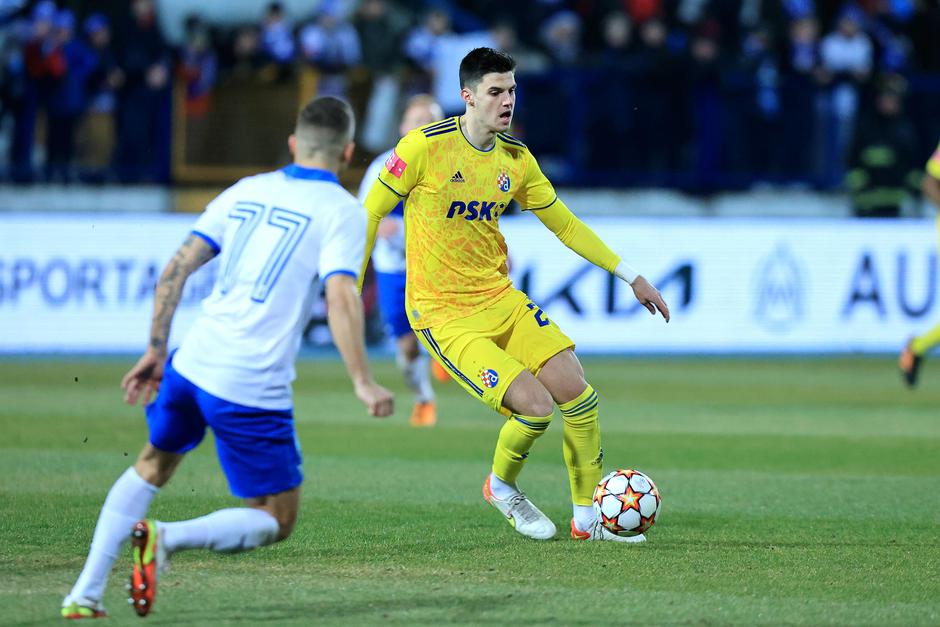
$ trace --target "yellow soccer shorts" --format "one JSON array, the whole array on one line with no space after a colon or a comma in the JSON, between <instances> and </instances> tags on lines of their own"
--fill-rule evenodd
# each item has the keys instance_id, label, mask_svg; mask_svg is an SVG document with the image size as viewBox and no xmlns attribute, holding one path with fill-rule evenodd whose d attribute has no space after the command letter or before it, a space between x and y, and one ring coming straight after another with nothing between
<instances>
[{"instance_id":1,"label":"yellow soccer shorts","mask_svg":"<svg viewBox=\"0 0 940 627\"><path fill-rule=\"evenodd\" d=\"M537 376L544 364L553 356L575 345L546 314L521 291L513 289L483 311L429 328L415 330L418 339L464 389L493 409L507 416L512 413L501 404L510 383L525 369Z\"/></svg>"}]
</instances>

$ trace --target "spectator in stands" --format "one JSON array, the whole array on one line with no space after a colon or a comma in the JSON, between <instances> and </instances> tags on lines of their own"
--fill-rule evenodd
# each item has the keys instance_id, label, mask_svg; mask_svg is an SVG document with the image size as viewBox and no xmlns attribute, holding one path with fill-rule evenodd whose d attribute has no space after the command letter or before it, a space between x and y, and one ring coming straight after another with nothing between
<instances>
[{"instance_id":1,"label":"spectator in stands","mask_svg":"<svg viewBox=\"0 0 940 627\"><path fill-rule=\"evenodd\" d=\"M870 39L860 28L862 16L857 9L851 8L844 11L838 20L837 30L823 38L820 49L821 65L819 76L823 84L830 86L827 111L831 132L827 139L826 166L826 179L829 184L840 182L843 175L845 159L850 142L858 109L859 88L869 77L872 71L873 51Z\"/></svg>"},{"instance_id":2,"label":"spectator in stands","mask_svg":"<svg viewBox=\"0 0 940 627\"><path fill-rule=\"evenodd\" d=\"M63 62L60 55L52 55L54 49L50 44L54 19L57 11L54 3L50 0L42 0L34 6L31 16L31 29L28 39L22 49L23 88L22 96L14 113L14 134L11 149L11 176L14 182L27 183L34 181L33 155L36 121L39 110L45 107L54 77L62 72Z\"/></svg>"},{"instance_id":3,"label":"spectator in stands","mask_svg":"<svg viewBox=\"0 0 940 627\"><path fill-rule=\"evenodd\" d=\"M0 102L2 102L2 115L0 121L5 128L6 117L11 117L12 127L8 156L9 166L3 177L16 181L23 179L31 170L33 128L35 123L35 90L28 78L24 61L24 49L32 34L32 22L28 19L20 19L12 22L2 47L2 80L0 80Z\"/></svg>"},{"instance_id":4,"label":"spectator in stands","mask_svg":"<svg viewBox=\"0 0 940 627\"><path fill-rule=\"evenodd\" d=\"M347 72L361 62L362 57L360 41L356 29L345 19L339 2L329 1L321 5L320 10L314 22L303 28L300 33L300 42L304 59L319 71L318 94L345 97L348 83Z\"/></svg>"},{"instance_id":5,"label":"spectator in stands","mask_svg":"<svg viewBox=\"0 0 940 627\"><path fill-rule=\"evenodd\" d=\"M360 135L360 145L369 152L381 152L398 138L394 133L400 87L397 74L401 64L400 43L405 26L404 20L390 9L386 0L363 0L353 20L362 48L362 61L370 88L367 104Z\"/></svg>"},{"instance_id":6,"label":"spectator in stands","mask_svg":"<svg viewBox=\"0 0 940 627\"><path fill-rule=\"evenodd\" d=\"M84 118L79 127L77 141L79 177L86 182L101 183L107 180L115 143L115 129L116 91L123 82L123 74L118 67L113 47L110 26L106 17L99 13L93 13L85 20L84 25L88 48L93 58L93 68L86 81L88 105Z\"/></svg>"},{"instance_id":7,"label":"spectator in stands","mask_svg":"<svg viewBox=\"0 0 940 627\"><path fill-rule=\"evenodd\" d=\"M51 86L47 108L46 167L46 181L68 183L73 180L73 163L75 148L75 133L78 122L87 107L87 82L94 69L96 59L94 55L81 39L74 37L75 15L68 9L58 12L54 20L52 35L49 41L53 53L61 59L61 68L55 75Z\"/></svg>"},{"instance_id":8,"label":"spectator in stands","mask_svg":"<svg viewBox=\"0 0 940 627\"><path fill-rule=\"evenodd\" d=\"M779 148L784 177L792 181L809 177L811 172L816 179L815 167L816 155L813 146L817 145L815 106L819 52L819 28L816 18L807 16L797 18L790 22L788 30L788 44L781 66L781 108L786 112L782 120L782 141Z\"/></svg>"},{"instance_id":9,"label":"spectator in stands","mask_svg":"<svg viewBox=\"0 0 940 627\"><path fill-rule=\"evenodd\" d=\"M225 53L225 69L228 76L235 80L246 80L256 78L268 80L277 78L278 72L277 67L271 64L261 47L260 29L254 25L247 24L237 27L231 37L229 45Z\"/></svg>"},{"instance_id":10,"label":"spectator in stands","mask_svg":"<svg viewBox=\"0 0 940 627\"><path fill-rule=\"evenodd\" d=\"M621 67L628 61L632 51L631 47L633 31L633 24L628 16L621 11L613 11L603 18L601 24L601 38L602 46L597 55L599 65L613 68Z\"/></svg>"},{"instance_id":11,"label":"spectator in stands","mask_svg":"<svg viewBox=\"0 0 940 627\"><path fill-rule=\"evenodd\" d=\"M115 158L115 170L120 181L129 183L165 180L168 155L169 127L168 123L170 50L158 28L153 0L133 0L131 7L132 16L119 32L122 40L116 47L119 65L124 75L124 81L118 93L118 140Z\"/></svg>"},{"instance_id":12,"label":"spectator in stands","mask_svg":"<svg viewBox=\"0 0 940 627\"><path fill-rule=\"evenodd\" d=\"M663 9L663 4L662 0L623 0L622 3L627 15L632 23L641 24L653 19L657 19L662 15Z\"/></svg>"},{"instance_id":13,"label":"spectator in stands","mask_svg":"<svg viewBox=\"0 0 940 627\"><path fill-rule=\"evenodd\" d=\"M190 16L186 22L186 39L180 53L179 74L185 85L185 114L190 117L199 118L205 115L211 107L212 90L216 82L218 66L216 53L211 45L208 27L196 16Z\"/></svg>"},{"instance_id":14,"label":"spectator in stands","mask_svg":"<svg viewBox=\"0 0 940 627\"><path fill-rule=\"evenodd\" d=\"M573 65L581 61L581 37L582 25L581 20L577 13L565 10L552 15L541 27L541 38L544 48L556 64L563 65Z\"/></svg>"},{"instance_id":15,"label":"spectator in stands","mask_svg":"<svg viewBox=\"0 0 940 627\"><path fill-rule=\"evenodd\" d=\"M894 75L883 78L875 97L874 107L860 116L850 156L850 170L845 178L846 186L850 192L855 215L861 217L899 217L903 205L914 196L920 184L920 165L917 157L915 132L903 109L905 82L900 76Z\"/></svg>"},{"instance_id":16,"label":"spectator in stands","mask_svg":"<svg viewBox=\"0 0 940 627\"><path fill-rule=\"evenodd\" d=\"M759 25L747 33L742 43L739 67L752 79L747 86L749 97L743 106L744 133L734 133L728 138L730 146L734 151L733 162L736 169L762 178L780 175L780 143L780 125L783 114L781 103L779 62L774 49L772 32L768 25Z\"/></svg>"},{"instance_id":17,"label":"spectator in stands","mask_svg":"<svg viewBox=\"0 0 940 627\"><path fill-rule=\"evenodd\" d=\"M519 38L516 30L510 22L500 21L495 24L490 32L495 48L510 54L516 62L515 75L545 71L550 65L548 57L542 53L525 45Z\"/></svg>"},{"instance_id":18,"label":"spectator in stands","mask_svg":"<svg viewBox=\"0 0 940 627\"><path fill-rule=\"evenodd\" d=\"M454 115L463 111L466 105L460 97L460 86L453 68L458 66L462 58L471 50L478 47L493 47L496 43L488 30L472 30L468 32L455 32L451 27L451 17L440 5L430 9L423 23L413 29L407 36L404 47L404 53L418 72L406 89L406 94L412 95L415 90L429 91L441 106L445 115Z\"/></svg>"},{"instance_id":19,"label":"spectator in stands","mask_svg":"<svg viewBox=\"0 0 940 627\"><path fill-rule=\"evenodd\" d=\"M715 187L721 185L718 181L722 166L723 124L724 116L721 86L722 61L720 40L721 34L721 26L716 20L707 20L698 26L690 43L692 103L692 113L695 132L695 149L693 155L694 182L697 188L710 191Z\"/></svg>"},{"instance_id":20,"label":"spectator in stands","mask_svg":"<svg viewBox=\"0 0 940 627\"><path fill-rule=\"evenodd\" d=\"M636 52L636 117L636 158L640 161L634 166L648 174L650 183L660 185L664 183L669 172L678 169L680 155L688 130L686 126L689 117L685 108L687 100L687 63L667 47L668 29L661 19L651 19L640 25L638 48Z\"/></svg>"},{"instance_id":21,"label":"spectator in stands","mask_svg":"<svg viewBox=\"0 0 940 627\"><path fill-rule=\"evenodd\" d=\"M292 30L292 25L287 19L281 2L272 2L267 7L261 28L261 48L267 59L279 68L285 74L293 63L297 52Z\"/></svg>"}]
</instances>

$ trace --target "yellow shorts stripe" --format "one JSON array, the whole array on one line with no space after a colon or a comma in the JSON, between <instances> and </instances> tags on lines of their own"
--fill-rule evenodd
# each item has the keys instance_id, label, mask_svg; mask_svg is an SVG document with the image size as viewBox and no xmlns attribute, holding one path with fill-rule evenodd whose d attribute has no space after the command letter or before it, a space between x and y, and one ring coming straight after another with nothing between
<instances>
[{"instance_id":1,"label":"yellow shorts stripe","mask_svg":"<svg viewBox=\"0 0 940 627\"><path fill-rule=\"evenodd\" d=\"M434 339L429 329L421 329L420 331L424 336L433 350L445 366L451 370L457 377L463 381L480 396L483 397L483 390L479 387L466 375L462 372L445 356L444 356L437 343Z\"/></svg>"}]
</instances>

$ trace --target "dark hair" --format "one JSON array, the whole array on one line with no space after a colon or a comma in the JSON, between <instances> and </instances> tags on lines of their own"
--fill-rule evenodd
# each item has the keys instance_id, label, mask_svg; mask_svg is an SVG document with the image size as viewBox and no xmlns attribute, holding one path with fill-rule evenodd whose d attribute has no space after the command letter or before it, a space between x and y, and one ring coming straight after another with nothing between
<instances>
[{"instance_id":1,"label":"dark hair","mask_svg":"<svg viewBox=\"0 0 940 627\"><path fill-rule=\"evenodd\" d=\"M355 118L351 107L346 101L332 96L323 96L312 99L299 113L294 133L305 145L309 152L325 152L337 156L353 138L355 127Z\"/></svg>"},{"instance_id":2,"label":"dark hair","mask_svg":"<svg viewBox=\"0 0 940 627\"><path fill-rule=\"evenodd\" d=\"M490 73L500 73L513 72L516 66L515 60L508 54L488 47L481 47L472 50L462 59L459 70L460 88L467 87L473 90L482 80L484 75Z\"/></svg>"}]
</instances>

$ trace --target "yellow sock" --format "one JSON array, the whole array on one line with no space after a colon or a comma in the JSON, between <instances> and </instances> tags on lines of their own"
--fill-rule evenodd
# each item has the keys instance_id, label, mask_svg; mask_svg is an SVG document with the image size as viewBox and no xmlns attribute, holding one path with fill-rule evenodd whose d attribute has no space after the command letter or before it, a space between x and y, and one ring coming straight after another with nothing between
<instances>
[{"instance_id":1,"label":"yellow sock","mask_svg":"<svg viewBox=\"0 0 940 627\"><path fill-rule=\"evenodd\" d=\"M564 436L563 453L569 476L572 498L574 505L591 506L594 490L601 477L603 454L600 444L600 431L598 421L598 401L596 393L589 384L584 392L576 398L559 406L564 420Z\"/></svg>"},{"instance_id":2,"label":"yellow sock","mask_svg":"<svg viewBox=\"0 0 940 627\"><path fill-rule=\"evenodd\" d=\"M504 482L514 486L532 445L547 429L552 419L552 415L540 417L535 417L513 414L501 428L493 461L492 472Z\"/></svg>"},{"instance_id":3,"label":"yellow sock","mask_svg":"<svg viewBox=\"0 0 940 627\"><path fill-rule=\"evenodd\" d=\"M940 323L925 333L914 338L911 343L911 349L915 355L921 356L925 354L940 343Z\"/></svg>"}]
</instances>

